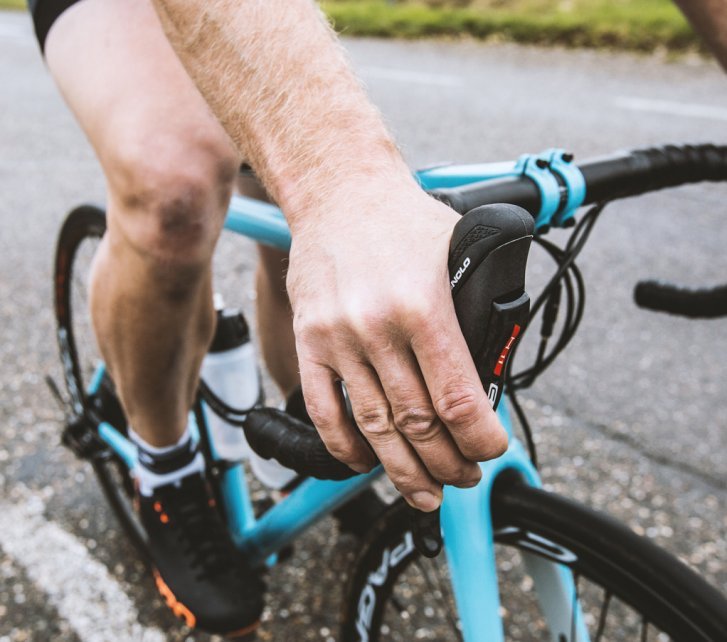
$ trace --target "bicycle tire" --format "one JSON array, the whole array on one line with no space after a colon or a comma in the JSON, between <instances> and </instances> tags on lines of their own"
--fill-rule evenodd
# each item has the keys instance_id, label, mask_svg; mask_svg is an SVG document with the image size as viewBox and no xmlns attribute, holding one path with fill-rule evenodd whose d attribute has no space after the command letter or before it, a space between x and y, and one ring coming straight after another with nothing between
<instances>
[{"instance_id":1,"label":"bicycle tire","mask_svg":"<svg viewBox=\"0 0 727 642\"><path fill-rule=\"evenodd\" d=\"M91 333L90 314L87 309L74 309L74 301L83 280L87 279L86 266L79 266L79 257L84 244L99 243L106 230L106 218L103 209L92 205L82 205L71 211L65 219L58 236L54 266L54 305L57 325L61 362L64 368L64 379L76 415L87 415L90 411L108 420L102 398L98 395L94 398L87 394L90 372L94 365L83 361L88 359L88 355L79 355L81 320L85 322L84 333ZM99 449L88 456L103 493L129 539L144 560L148 559L148 546L146 534L137 517L134 507L134 483L126 465L114 451L98 439ZM118 429L125 433L126 427L125 420L111 422ZM109 399L115 395L108 387L110 380L106 380L103 391ZM120 407L114 417L119 417ZM90 424L87 430L95 430Z\"/></svg>"},{"instance_id":2,"label":"bicycle tire","mask_svg":"<svg viewBox=\"0 0 727 642\"><path fill-rule=\"evenodd\" d=\"M576 557L571 567L582 586L583 578L612 593L608 598L604 623L608 621L610 604L615 600L647 619L646 638L643 631L631 638L620 633L604 639L599 616L596 623L596 638L590 630L592 640L667 639L689 642L721 642L727 639L727 601L724 596L673 556L611 518L565 498L518 483L497 484L493 497L493 517L497 533L506 527L512 527L542 538ZM400 602L392 608L402 591L397 585L409 582L404 588L411 593L416 582L401 578L407 570L426 561L411 547L393 563L396 546L400 552L410 527L404 503L398 501L373 525L361 549L349 582L341 631L341 642L350 642L410 639L456 640L462 638L454 626L448 636L439 629L420 627L399 635L384 616L399 611L399 618L413 620ZM543 639L570 642L575 639L573 632L542 632L538 633L531 619L514 632L506 628L506 639L536 640ZM385 581L381 582L382 561L388 551L390 560ZM496 535L498 545L518 549L517 543L504 541ZM425 619L427 606L420 607L418 618ZM371 574L379 572L378 582L371 582ZM498 575L501 581L506 572L499 566ZM593 624L593 617L586 613L586 624ZM655 626L662 637L650 635ZM444 564L445 555L440 555L438 564ZM515 633L526 630L520 639ZM434 610L445 608L438 604ZM442 593L440 601L447 599Z\"/></svg>"}]
</instances>

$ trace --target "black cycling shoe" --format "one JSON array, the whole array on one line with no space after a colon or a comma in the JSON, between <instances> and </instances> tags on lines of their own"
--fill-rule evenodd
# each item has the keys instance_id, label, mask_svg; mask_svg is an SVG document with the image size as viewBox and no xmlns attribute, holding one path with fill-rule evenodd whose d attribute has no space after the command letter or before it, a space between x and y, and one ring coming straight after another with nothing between
<instances>
[{"instance_id":1,"label":"black cycling shoe","mask_svg":"<svg viewBox=\"0 0 727 642\"><path fill-rule=\"evenodd\" d=\"M182 479L178 484L170 484L157 488L151 497L138 496L140 517L149 537L149 544L157 587L172 611L189 626L230 637L245 637L257 628L263 607L264 584L255 572L248 567L235 547L218 513L207 483L202 474L193 474Z\"/></svg>"},{"instance_id":2,"label":"black cycling shoe","mask_svg":"<svg viewBox=\"0 0 727 642\"><path fill-rule=\"evenodd\" d=\"M368 530L379 515L383 512L387 505L372 488L367 488L345 504L333 512L333 516L337 520L340 532L351 534L361 538ZM312 422L306 408L301 388L297 387L290 395L286 402L285 412L299 420L312 425Z\"/></svg>"}]
</instances>

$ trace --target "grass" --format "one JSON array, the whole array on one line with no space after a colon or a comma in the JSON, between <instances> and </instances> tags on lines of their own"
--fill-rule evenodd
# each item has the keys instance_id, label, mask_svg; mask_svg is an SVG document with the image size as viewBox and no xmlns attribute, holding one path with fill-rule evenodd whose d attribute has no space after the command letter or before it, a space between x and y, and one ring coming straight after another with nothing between
<instances>
[{"instance_id":1,"label":"grass","mask_svg":"<svg viewBox=\"0 0 727 642\"><path fill-rule=\"evenodd\" d=\"M469 36L481 39L496 37L522 43L553 44L576 47L605 47L644 51L663 48L673 52L699 49L698 40L683 16L670 0L429 0L389 2L382 0L325 0L320 3L338 30L350 35L414 38L430 36Z\"/></svg>"},{"instance_id":2,"label":"grass","mask_svg":"<svg viewBox=\"0 0 727 642\"><path fill-rule=\"evenodd\" d=\"M517 42L547 45L554 44L573 47L594 47L646 51L661 49L678 52L700 49L699 41L676 6L668 0L323 0L320 4L333 22L337 30L349 35L410 38L441 36L458 37L464 35L480 39L498 38ZM0 0L0 8L25 8L27 0Z\"/></svg>"}]
</instances>

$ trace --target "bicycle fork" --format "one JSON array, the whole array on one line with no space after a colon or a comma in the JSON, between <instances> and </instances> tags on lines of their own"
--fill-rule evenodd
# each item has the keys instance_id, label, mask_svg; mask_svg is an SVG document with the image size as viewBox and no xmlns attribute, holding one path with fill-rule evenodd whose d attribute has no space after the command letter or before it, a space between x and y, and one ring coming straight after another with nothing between
<instances>
[{"instance_id":1,"label":"bicycle fork","mask_svg":"<svg viewBox=\"0 0 727 642\"><path fill-rule=\"evenodd\" d=\"M497 414L511 437L509 450L497 460L481 463L483 478L476 488L467 489L445 486L444 499L441 509L441 521L444 544L456 606L461 623L463 639L467 642L504 642L505 638L502 622L500 596L495 555L495 535L502 541L509 540L520 545L527 572L532 578L542 614L546 618L552 642L589 642L589 636L578 600L576 587L571 573L567 567L570 553L540 538L515 528L496 531L492 520L491 497L495 481L504 472L514 472L527 484L540 488L541 482L521 443L512 437L512 430L504 399Z\"/></svg>"}]
</instances>

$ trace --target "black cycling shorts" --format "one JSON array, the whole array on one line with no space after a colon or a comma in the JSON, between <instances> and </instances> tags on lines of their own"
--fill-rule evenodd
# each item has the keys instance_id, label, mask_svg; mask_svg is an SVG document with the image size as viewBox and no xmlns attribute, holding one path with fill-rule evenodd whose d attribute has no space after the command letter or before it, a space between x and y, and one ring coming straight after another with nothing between
<instances>
[{"instance_id":1,"label":"black cycling shorts","mask_svg":"<svg viewBox=\"0 0 727 642\"><path fill-rule=\"evenodd\" d=\"M29 9L32 15L36 36L42 52L44 52L45 43L47 35L56 19L67 9L80 0L28 0Z\"/></svg>"}]
</instances>

